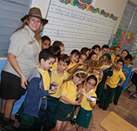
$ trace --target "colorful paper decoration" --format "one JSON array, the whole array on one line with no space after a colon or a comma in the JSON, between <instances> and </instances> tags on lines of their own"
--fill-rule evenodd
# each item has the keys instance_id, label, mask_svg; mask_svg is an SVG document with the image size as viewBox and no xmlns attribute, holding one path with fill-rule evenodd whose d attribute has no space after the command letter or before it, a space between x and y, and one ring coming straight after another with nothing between
<instances>
[{"instance_id":1,"label":"colorful paper decoration","mask_svg":"<svg viewBox=\"0 0 137 131\"><path fill-rule=\"evenodd\" d=\"M123 39L125 36L126 35L122 35Z\"/></svg>"},{"instance_id":2,"label":"colorful paper decoration","mask_svg":"<svg viewBox=\"0 0 137 131\"><path fill-rule=\"evenodd\" d=\"M123 42L124 41L120 41L119 44L122 44Z\"/></svg>"},{"instance_id":3,"label":"colorful paper decoration","mask_svg":"<svg viewBox=\"0 0 137 131\"><path fill-rule=\"evenodd\" d=\"M122 41L125 39L123 38L119 39Z\"/></svg>"},{"instance_id":4,"label":"colorful paper decoration","mask_svg":"<svg viewBox=\"0 0 137 131\"><path fill-rule=\"evenodd\" d=\"M126 35L131 36L131 32L127 32L129 33Z\"/></svg>"},{"instance_id":5,"label":"colorful paper decoration","mask_svg":"<svg viewBox=\"0 0 137 131\"><path fill-rule=\"evenodd\" d=\"M129 43L132 43L134 39L134 37L131 37L129 41Z\"/></svg>"},{"instance_id":6,"label":"colorful paper decoration","mask_svg":"<svg viewBox=\"0 0 137 131\"><path fill-rule=\"evenodd\" d=\"M126 39L124 45L127 46L128 44L128 39Z\"/></svg>"},{"instance_id":7,"label":"colorful paper decoration","mask_svg":"<svg viewBox=\"0 0 137 131\"><path fill-rule=\"evenodd\" d=\"M123 31L123 34L126 34L126 31Z\"/></svg>"},{"instance_id":8,"label":"colorful paper decoration","mask_svg":"<svg viewBox=\"0 0 137 131\"><path fill-rule=\"evenodd\" d=\"M133 33L132 36L133 38L135 35L135 33Z\"/></svg>"},{"instance_id":9,"label":"colorful paper decoration","mask_svg":"<svg viewBox=\"0 0 137 131\"><path fill-rule=\"evenodd\" d=\"M109 45L108 43L109 47L113 46L110 44L112 44L115 38L115 34L112 34L112 36L109 41Z\"/></svg>"},{"instance_id":10,"label":"colorful paper decoration","mask_svg":"<svg viewBox=\"0 0 137 131\"><path fill-rule=\"evenodd\" d=\"M108 17L115 21L119 18L117 17L112 14L105 12L102 8L102 10L98 8L96 8L91 5L90 5L83 3L79 0L60 0L61 3L70 4L74 6L76 6L81 9L84 10L85 10L85 9L94 13L100 13L98 14L105 16L103 17Z\"/></svg>"}]
</instances>

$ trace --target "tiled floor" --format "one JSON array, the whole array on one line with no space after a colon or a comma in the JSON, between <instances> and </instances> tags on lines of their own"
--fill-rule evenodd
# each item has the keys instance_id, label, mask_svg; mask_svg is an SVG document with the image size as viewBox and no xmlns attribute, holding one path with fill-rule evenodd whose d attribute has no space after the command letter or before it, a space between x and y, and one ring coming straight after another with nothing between
<instances>
[{"instance_id":1,"label":"tiled floor","mask_svg":"<svg viewBox=\"0 0 137 131\"><path fill-rule=\"evenodd\" d=\"M90 124L89 128L84 130L85 131L105 131L101 128L100 124L103 119L112 111L114 112L123 118L130 123L136 127L137 127L137 98L129 98L129 92L127 91L122 93L118 103L118 105L114 105L113 102L110 104L109 108L105 111L99 108L98 105L96 105L94 111L93 109L93 114ZM65 130L66 131L75 131L75 126L72 126L69 122ZM133 86L128 90L135 90L135 87ZM17 126L19 126L19 123L14 124ZM12 117L14 118L14 114ZM130 85L130 82L129 83Z\"/></svg>"},{"instance_id":2,"label":"tiled floor","mask_svg":"<svg viewBox=\"0 0 137 131\"><path fill-rule=\"evenodd\" d=\"M89 128L84 130L85 131L105 131L101 128L100 124L103 119L112 111L114 112L127 121L136 127L137 127L137 98L129 98L129 92L128 91L124 92L123 92L119 100L118 105L114 105L112 102L109 107L106 111L105 111L99 108L97 104L95 108L93 111L93 115L92 117L93 119L91 120ZM75 131L75 127L73 125L73 127L68 123L67 127L65 131ZM135 90L135 87L133 86L128 90Z\"/></svg>"}]
</instances>

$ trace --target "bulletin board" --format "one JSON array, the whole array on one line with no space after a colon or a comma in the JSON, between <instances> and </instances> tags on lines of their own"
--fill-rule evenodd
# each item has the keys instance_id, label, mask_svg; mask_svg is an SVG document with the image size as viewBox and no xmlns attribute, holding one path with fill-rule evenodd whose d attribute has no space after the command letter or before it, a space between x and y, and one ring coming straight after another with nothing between
<instances>
[{"instance_id":1,"label":"bulletin board","mask_svg":"<svg viewBox=\"0 0 137 131\"><path fill-rule=\"evenodd\" d=\"M114 14L107 13L103 10L101 10L98 8L92 8L92 6L90 6L92 10L92 12L89 8L89 5L86 4L82 4L82 8L80 6L79 0L68 0L68 2L63 2L66 0L51 0L49 6L48 12L46 18L49 20L47 25L44 27L42 35L46 35L50 37L52 41L52 43L56 40L62 41L65 45L65 53L69 54L73 49L77 49L79 50L83 47L93 48L92 47L93 45L98 44L101 46L104 44L108 44L108 42L112 34L113 29L115 25L116 21L117 18L112 15ZM83 9L84 6L85 5L85 9L84 7Z\"/></svg>"}]
</instances>

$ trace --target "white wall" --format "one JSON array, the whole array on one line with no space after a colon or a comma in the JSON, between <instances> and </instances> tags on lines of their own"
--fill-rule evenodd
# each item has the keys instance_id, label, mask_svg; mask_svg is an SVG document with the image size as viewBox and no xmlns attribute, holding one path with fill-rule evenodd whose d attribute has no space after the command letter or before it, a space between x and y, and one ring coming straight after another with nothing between
<instances>
[{"instance_id":1,"label":"white wall","mask_svg":"<svg viewBox=\"0 0 137 131\"><path fill-rule=\"evenodd\" d=\"M118 19L114 28L113 33L114 34L115 34L120 23L122 16L128 0L96 0L95 7L97 7L101 9L103 9L107 12L112 13L116 16L118 16ZM47 12L48 8L48 7L50 0L33 0L35 1L33 6L39 7L41 9L43 17L46 17ZM133 2L136 4L137 4L137 0L130 0Z\"/></svg>"},{"instance_id":2,"label":"white wall","mask_svg":"<svg viewBox=\"0 0 137 131\"><path fill-rule=\"evenodd\" d=\"M45 17L46 17L47 12L48 8L48 7L50 0L32 0L34 1L32 7L35 7L33 6L40 8L41 10L42 16Z\"/></svg>"},{"instance_id":3,"label":"white wall","mask_svg":"<svg viewBox=\"0 0 137 131\"><path fill-rule=\"evenodd\" d=\"M114 28L113 33L114 34L115 34L120 23L122 16L128 0L96 0L95 8L96 7L97 7L101 9L103 9L107 12L115 14L114 15L114 16L118 16L118 19Z\"/></svg>"}]
</instances>

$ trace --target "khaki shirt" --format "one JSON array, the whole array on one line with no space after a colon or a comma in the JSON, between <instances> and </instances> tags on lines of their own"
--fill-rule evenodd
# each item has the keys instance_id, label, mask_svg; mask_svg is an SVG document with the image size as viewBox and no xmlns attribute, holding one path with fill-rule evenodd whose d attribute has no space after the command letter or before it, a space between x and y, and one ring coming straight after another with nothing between
<instances>
[{"instance_id":1,"label":"khaki shirt","mask_svg":"<svg viewBox=\"0 0 137 131\"><path fill-rule=\"evenodd\" d=\"M41 50L41 44L38 43L34 37L34 32L26 25L24 28L17 31L12 35L10 39L11 41L9 48L8 53L10 53L16 56L17 61L21 70L27 79L31 74L35 67L37 66L38 62L38 57L39 53ZM7 60L3 68L4 71L8 72L20 77L18 73L14 70L8 60Z\"/></svg>"}]
</instances>

